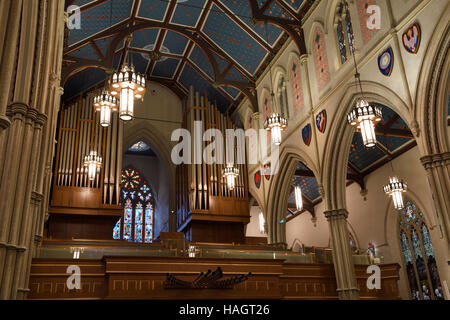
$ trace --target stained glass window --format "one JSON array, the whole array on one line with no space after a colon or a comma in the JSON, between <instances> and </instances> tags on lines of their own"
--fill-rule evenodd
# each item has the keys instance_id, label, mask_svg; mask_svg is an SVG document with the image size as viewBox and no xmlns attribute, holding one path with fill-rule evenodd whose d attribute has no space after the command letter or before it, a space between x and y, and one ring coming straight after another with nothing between
<instances>
[{"instance_id":1,"label":"stained glass window","mask_svg":"<svg viewBox=\"0 0 450 320\"><path fill-rule=\"evenodd\" d=\"M142 177L138 171L132 168L122 170L121 193L122 213L122 217L116 224L113 230L113 239L124 239L129 241L150 243L153 241L154 211L154 199L153 194L146 180Z\"/></svg>"},{"instance_id":2,"label":"stained glass window","mask_svg":"<svg viewBox=\"0 0 450 320\"><path fill-rule=\"evenodd\" d=\"M406 201L405 207L401 212L399 224L400 228L400 241L403 259L406 269L410 291L411 299L421 300L443 299L442 289L438 273L432 245L428 230L423 215L415 204L410 201Z\"/></svg>"},{"instance_id":3,"label":"stained glass window","mask_svg":"<svg viewBox=\"0 0 450 320\"><path fill-rule=\"evenodd\" d=\"M341 20L340 19L337 23L337 27L336 29L337 35L338 47L340 55L341 64L343 64L346 62L347 58L347 52L345 38L343 27L343 24Z\"/></svg>"},{"instance_id":4,"label":"stained glass window","mask_svg":"<svg viewBox=\"0 0 450 320\"><path fill-rule=\"evenodd\" d=\"M129 148L129 151L136 152L142 152L150 150L150 148L145 142L141 141L139 141Z\"/></svg>"}]
</instances>

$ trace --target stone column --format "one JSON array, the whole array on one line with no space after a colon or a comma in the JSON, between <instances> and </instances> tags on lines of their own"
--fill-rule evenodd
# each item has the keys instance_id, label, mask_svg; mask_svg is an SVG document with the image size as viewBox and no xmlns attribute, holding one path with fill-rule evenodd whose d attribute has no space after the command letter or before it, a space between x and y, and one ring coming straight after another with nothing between
<instances>
[{"instance_id":1,"label":"stone column","mask_svg":"<svg viewBox=\"0 0 450 320\"><path fill-rule=\"evenodd\" d=\"M17 49L17 45L19 37L19 28L21 20L22 4L22 0L1 0L2 3L0 7L1 10L9 10L8 15L4 12L0 12L0 17L4 18L6 15L7 19L0 22L5 26L4 41L2 44L3 49L0 56L0 144L3 143L2 138L2 131L10 125L10 119L6 116L6 112L8 103L8 99L12 82L11 81L15 64Z\"/></svg>"},{"instance_id":2,"label":"stone column","mask_svg":"<svg viewBox=\"0 0 450 320\"><path fill-rule=\"evenodd\" d=\"M334 267L335 271L338 295L340 300L359 300L359 289L358 289L352 254L349 242L349 233L347 225L347 221L348 213L346 209L338 209L324 212L329 224L329 227Z\"/></svg>"},{"instance_id":3,"label":"stone column","mask_svg":"<svg viewBox=\"0 0 450 320\"><path fill-rule=\"evenodd\" d=\"M433 245L441 283L443 288L450 287L450 269L447 262L450 261L450 217L449 213L450 207L450 152L428 155L421 158L421 161L426 171L429 183L432 193L434 208L435 220L433 224L437 224L437 232L431 229L430 232L436 235L433 239Z\"/></svg>"},{"instance_id":4,"label":"stone column","mask_svg":"<svg viewBox=\"0 0 450 320\"><path fill-rule=\"evenodd\" d=\"M51 81L49 75L52 68L54 78L58 80L62 63L63 31L57 26L62 26L64 5L60 0L13 0L13 4L20 4L22 19L16 17L20 27L20 40L13 45L20 50L14 52L14 58L11 63L11 69L16 71L9 77L9 82L14 83L13 90L0 98L6 97L7 106L5 115L9 118L10 125L0 131L0 191L2 195L0 206L0 299L22 299L26 297L30 265L35 241L35 230L41 229L35 224L44 222L39 218L40 212L47 212L48 203L42 199L48 199L49 185L43 186L48 174L41 174L47 166L50 173L56 127L56 115L59 108L60 98L55 81ZM9 50L9 43L3 49L3 59ZM0 116L3 107L0 103ZM4 74L2 69L0 83ZM0 69L5 66L3 60ZM15 6L11 3L11 10ZM4 8L3 2L0 9Z\"/></svg>"}]
</instances>

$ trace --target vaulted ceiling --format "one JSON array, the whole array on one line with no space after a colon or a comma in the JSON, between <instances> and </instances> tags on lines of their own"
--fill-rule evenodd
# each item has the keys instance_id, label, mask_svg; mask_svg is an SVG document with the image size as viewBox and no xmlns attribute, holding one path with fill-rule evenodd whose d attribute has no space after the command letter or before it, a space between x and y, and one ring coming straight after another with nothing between
<instances>
[{"instance_id":1,"label":"vaulted ceiling","mask_svg":"<svg viewBox=\"0 0 450 320\"><path fill-rule=\"evenodd\" d=\"M65 83L65 98L69 98L94 85L105 80L108 73L119 68L123 63L132 61L137 71L146 75L149 80L159 82L169 87L181 97L186 94L192 84L197 91L205 92L211 100L215 100L223 111L231 105L235 105L246 95L256 109L255 82L290 35L299 48L299 52L304 52L304 44L300 21L314 0L66 0L66 6L74 4L80 7L81 15L81 30L73 29L67 34L64 55L63 79Z\"/></svg>"}]
</instances>

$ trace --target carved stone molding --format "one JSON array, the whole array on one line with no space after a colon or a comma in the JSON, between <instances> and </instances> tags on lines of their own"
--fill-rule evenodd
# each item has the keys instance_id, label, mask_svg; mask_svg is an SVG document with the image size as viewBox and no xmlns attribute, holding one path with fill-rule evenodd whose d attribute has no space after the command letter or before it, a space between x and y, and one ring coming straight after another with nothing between
<instances>
[{"instance_id":1,"label":"carved stone molding","mask_svg":"<svg viewBox=\"0 0 450 320\"><path fill-rule=\"evenodd\" d=\"M338 220L342 219L346 220L348 216L348 211L345 209L336 209L334 210L324 211L324 214L328 221L333 220Z\"/></svg>"},{"instance_id":2,"label":"carved stone molding","mask_svg":"<svg viewBox=\"0 0 450 320\"><path fill-rule=\"evenodd\" d=\"M36 205L37 205L42 202L43 198L44 200L44 195L34 191L31 194L31 203L35 204Z\"/></svg>"},{"instance_id":3,"label":"carved stone molding","mask_svg":"<svg viewBox=\"0 0 450 320\"><path fill-rule=\"evenodd\" d=\"M14 102L8 106L7 111L7 115L14 120L17 119L23 119L23 117L25 117L29 108L30 107L26 104L21 102Z\"/></svg>"},{"instance_id":4,"label":"carved stone molding","mask_svg":"<svg viewBox=\"0 0 450 320\"><path fill-rule=\"evenodd\" d=\"M6 116L0 116L0 129L2 129L3 130L8 128L9 127L11 123L10 119Z\"/></svg>"},{"instance_id":5,"label":"carved stone molding","mask_svg":"<svg viewBox=\"0 0 450 320\"><path fill-rule=\"evenodd\" d=\"M433 168L440 167L446 165L448 165L450 161L450 152L446 152L446 153L427 155L420 158L422 164L426 170L432 169Z\"/></svg>"}]
</instances>

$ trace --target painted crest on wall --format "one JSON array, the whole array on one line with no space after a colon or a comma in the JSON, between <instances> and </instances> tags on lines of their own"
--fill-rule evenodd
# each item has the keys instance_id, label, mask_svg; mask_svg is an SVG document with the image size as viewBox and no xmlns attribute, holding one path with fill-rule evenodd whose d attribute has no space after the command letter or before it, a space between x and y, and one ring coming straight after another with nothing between
<instances>
[{"instance_id":1,"label":"painted crest on wall","mask_svg":"<svg viewBox=\"0 0 450 320\"><path fill-rule=\"evenodd\" d=\"M266 180L270 180L271 172L271 163L269 162L264 165L264 172L263 172L266 179Z\"/></svg>"},{"instance_id":2,"label":"painted crest on wall","mask_svg":"<svg viewBox=\"0 0 450 320\"><path fill-rule=\"evenodd\" d=\"M409 53L416 54L418 51L420 46L421 38L421 31L420 27L418 23L415 23L407 29L403 34L402 37L402 41L405 48Z\"/></svg>"},{"instance_id":3,"label":"painted crest on wall","mask_svg":"<svg viewBox=\"0 0 450 320\"><path fill-rule=\"evenodd\" d=\"M261 172L259 169L254 175L254 181L256 188L258 188L259 190L261 183Z\"/></svg>"},{"instance_id":4,"label":"painted crest on wall","mask_svg":"<svg viewBox=\"0 0 450 320\"><path fill-rule=\"evenodd\" d=\"M311 141L311 125L309 124L302 129L302 136L304 143L308 146L310 145Z\"/></svg>"},{"instance_id":5,"label":"painted crest on wall","mask_svg":"<svg viewBox=\"0 0 450 320\"><path fill-rule=\"evenodd\" d=\"M394 59L393 52L391 47L390 47L384 51L378 58L378 66L381 73L386 76L390 76L391 75L394 64Z\"/></svg>"},{"instance_id":6,"label":"painted crest on wall","mask_svg":"<svg viewBox=\"0 0 450 320\"><path fill-rule=\"evenodd\" d=\"M326 129L327 119L327 117L326 110L322 110L316 117L316 123L318 130L322 133L324 133Z\"/></svg>"}]
</instances>

